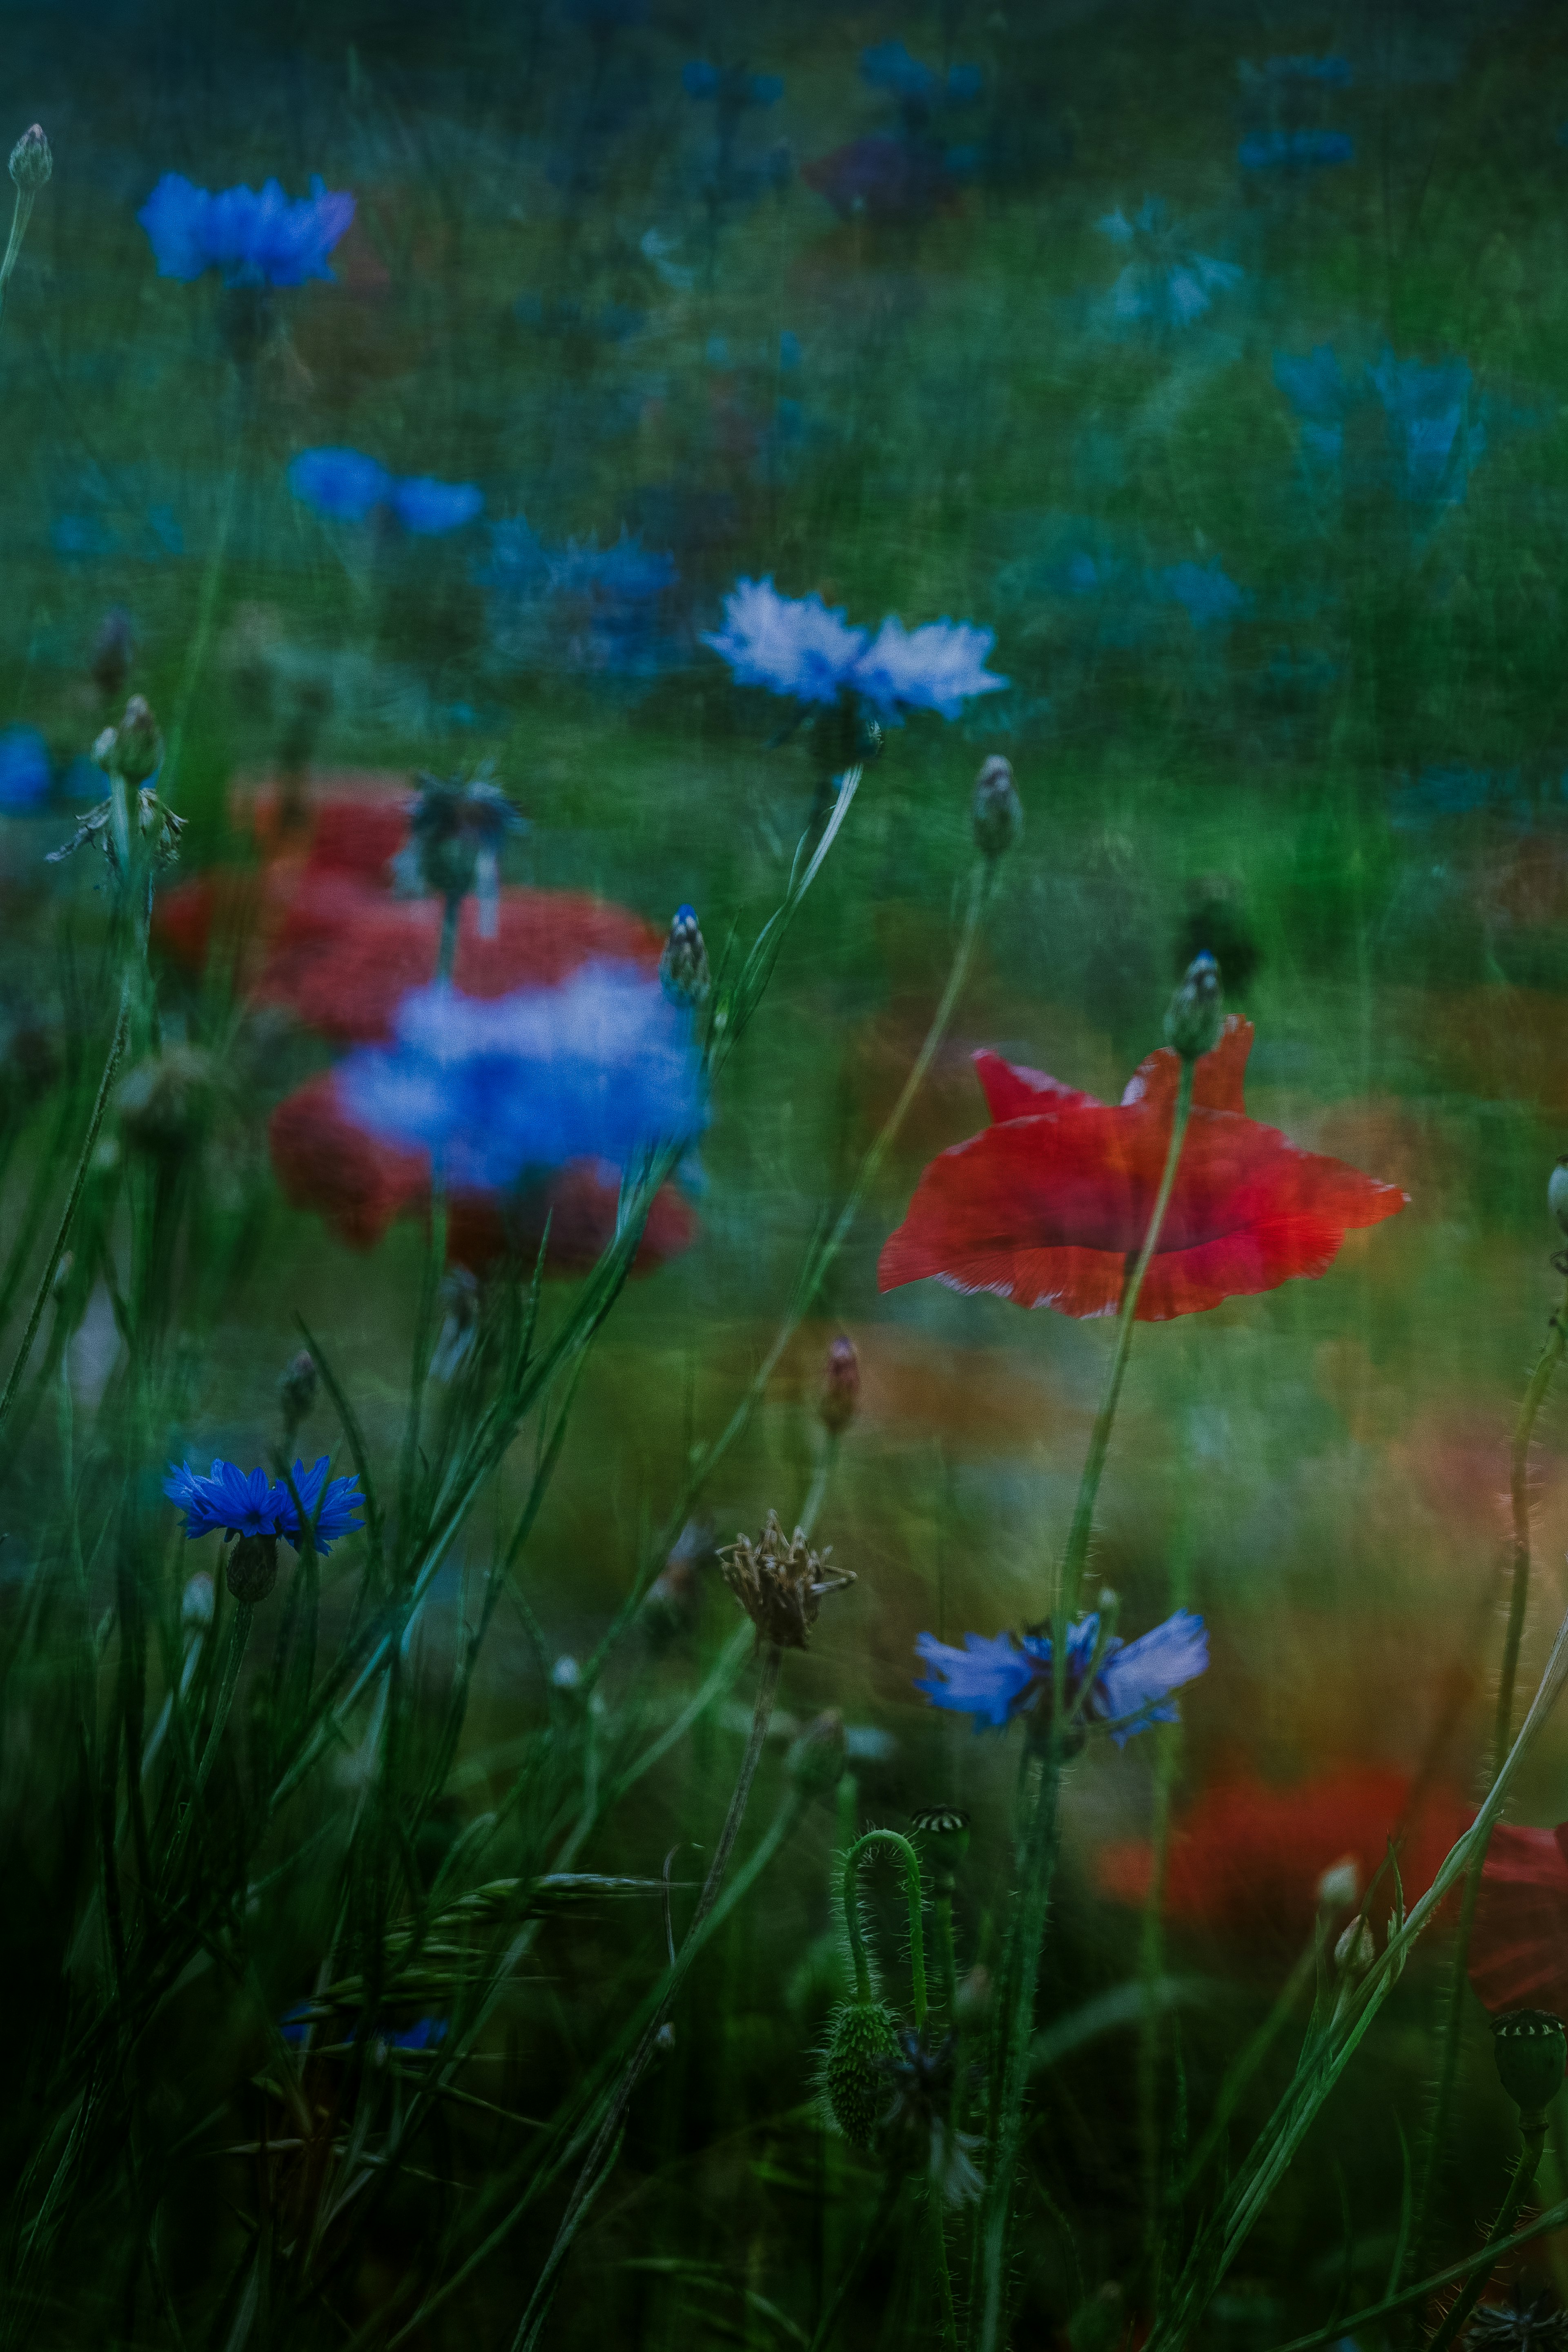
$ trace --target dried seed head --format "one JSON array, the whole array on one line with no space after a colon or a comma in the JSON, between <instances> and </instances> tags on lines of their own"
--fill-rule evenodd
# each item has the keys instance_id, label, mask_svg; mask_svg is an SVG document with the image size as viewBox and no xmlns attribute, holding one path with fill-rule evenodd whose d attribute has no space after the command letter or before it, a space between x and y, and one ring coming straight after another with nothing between
<instances>
[{"instance_id":1,"label":"dried seed head","mask_svg":"<svg viewBox=\"0 0 1568 2352\"><path fill-rule=\"evenodd\" d=\"M859 1360L854 1343L842 1334L830 1343L825 1361L823 1388L818 1405L818 1416L831 1438L840 1437L852 1421L858 1410L860 1387Z\"/></svg>"},{"instance_id":2,"label":"dried seed head","mask_svg":"<svg viewBox=\"0 0 1568 2352\"><path fill-rule=\"evenodd\" d=\"M800 1528L786 1540L776 1514L770 1511L764 1529L754 1542L743 1534L719 1556L724 1579L756 1628L759 1644L767 1642L781 1647L805 1649L808 1631L816 1620L821 1597L855 1582L853 1572L828 1570L826 1555L810 1550Z\"/></svg>"}]
</instances>

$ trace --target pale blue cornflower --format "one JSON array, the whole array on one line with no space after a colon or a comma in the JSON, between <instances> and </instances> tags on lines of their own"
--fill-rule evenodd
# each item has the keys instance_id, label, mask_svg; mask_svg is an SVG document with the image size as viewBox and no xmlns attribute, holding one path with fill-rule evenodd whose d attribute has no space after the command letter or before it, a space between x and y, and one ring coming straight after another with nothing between
<instances>
[{"instance_id":1,"label":"pale blue cornflower","mask_svg":"<svg viewBox=\"0 0 1568 2352\"><path fill-rule=\"evenodd\" d=\"M903 709L930 709L952 719L967 698L1003 688L1008 681L984 667L995 638L992 631L943 619L907 631L897 615L886 617L874 641L865 629L849 625L842 609L828 608L816 593L794 600L778 593L771 578L740 581L725 601L725 626L703 639L729 663L737 684L761 687L806 704L835 706L845 694L858 697L886 719L896 720Z\"/></svg>"},{"instance_id":2,"label":"pale blue cornflower","mask_svg":"<svg viewBox=\"0 0 1568 2352\"><path fill-rule=\"evenodd\" d=\"M354 1122L389 1142L437 1154L449 1186L487 1192L507 1187L529 1171L553 1170L583 1159L604 1164L613 1180L643 1150L660 1143L694 1141L707 1121L706 1097L688 1008L669 1001L658 981L631 964L586 963L556 987L525 989L490 1001L470 997L439 982L405 996L395 1017L394 1044L352 1052L336 1072L339 1096Z\"/></svg>"},{"instance_id":3,"label":"pale blue cornflower","mask_svg":"<svg viewBox=\"0 0 1568 2352\"><path fill-rule=\"evenodd\" d=\"M1216 295L1239 287L1245 274L1240 267L1192 250L1163 201L1148 197L1131 222L1119 208L1098 222L1100 231L1132 256L1113 283L1107 300L1109 319L1115 325L1144 324L1157 328L1177 330L1189 326L1209 310Z\"/></svg>"},{"instance_id":4,"label":"pale blue cornflower","mask_svg":"<svg viewBox=\"0 0 1568 2352\"><path fill-rule=\"evenodd\" d=\"M221 1531L230 1538L283 1538L298 1551L303 1540L299 1512L285 1483L270 1481L259 1466L247 1475L236 1465L216 1457L209 1474L194 1473L188 1465L171 1465L163 1491L184 1511L186 1537L193 1540ZM309 1470L300 1460L294 1465L294 1482L301 1506L311 1523L316 1552L325 1555L334 1541L362 1526L357 1475L326 1480L331 1460L323 1454Z\"/></svg>"},{"instance_id":5,"label":"pale blue cornflower","mask_svg":"<svg viewBox=\"0 0 1568 2352\"><path fill-rule=\"evenodd\" d=\"M275 178L258 191L242 184L214 194L173 173L163 174L137 216L153 247L160 276L192 281L210 268L219 268L226 285L295 287L312 278L332 278L327 257L353 221L356 201L348 192L328 192L320 177L312 177L309 197L289 199Z\"/></svg>"},{"instance_id":6,"label":"pale blue cornflower","mask_svg":"<svg viewBox=\"0 0 1568 2352\"><path fill-rule=\"evenodd\" d=\"M1041 1634L982 1636L970 1633L961 1651L924 1633L916 1641L917 1653L934 1673L914 1685L940 1707L973 1715L977 1726L1004 1727L1019 1716L1049 1710L1053 1685L1051 1641ZM1129 1643L1112 1635L1104 1647L1082 1710L1086 1717L1105 1724L1118 1746L1152 1725L1179 1719L1171 1694L1205 1671L1208 1664L1207 1635L1202 1618L1184 1610ZM1100 1617L1092 1613L1072 1626L1068 1634L1067 1700L1070 1709L1078 1705L1099 1641Z\"/></svg>"},{"instance_id":7,"label":"pale blue cornflower","mask_svg":"<svg viewBox=\"0 0 1568 2352\"><path fill-rule=\"evenodd\" d=\"M379 509L391 512L410 535L440 536L470 522L483 510L484 496L477 485L449 483L427 477L396 478L372 457L347 447L322 447L303 451L290 462L287 478L293 495L324 519L361 523Z\"/></svg>"},{"instance_id":8,"label":"pale blue cornflower","mask_svg":"<svg viewBox=\"0 0 1568 2352\"><path fill-rule=\"evenodd\" d=\"M1276 129L1250 133L1240 142L1237 159L1244 169L1297 174L1347 163L1354 159L1354 142L1348 133L1319 128L1300 128L1292 130Z\"/></svg>"}]
</instances>

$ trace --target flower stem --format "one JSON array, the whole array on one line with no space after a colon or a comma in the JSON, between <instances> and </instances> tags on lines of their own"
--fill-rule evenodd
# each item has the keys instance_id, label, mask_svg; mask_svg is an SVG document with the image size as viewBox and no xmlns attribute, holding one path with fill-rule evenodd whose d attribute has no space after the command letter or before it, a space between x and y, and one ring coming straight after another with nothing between
<instances>
[{"instance_id":1,"label":"flower stem","mask_svg":"<svg viewBox=\"0 0 1568 2352\"><path fill-rule=\"evenodd\" d=\"M925 2029L928 2003L923 1933L923 1893L919 1859L910 1843L898 1832L875 1828L860 1835L845 1856L842 1878L842 1896L851 1956L855 1969L858 2001L867 2004L872 1998L872 1986L858 1913L858 1868L859 1858L872 1845L886 1844L894 1848L903 1861L908 1910L912 2004L917 2032Z\"/></svg>"},{"instance_id":2,"label":"flower stem","mask_svg":"<svg viewBox=\"0 0 1568 2352\"><path fill-rule=\"evenodd\" d=\"M90 1163L129 1034L132 1000L132 975L128 972L122 983L118 1018L61 1220L39 1283L27 1324L0 1401L0 1427L4 1424L15 1402L86 1184Z\"/></svg>"},{"instance_id":3,"label":"flower stem","mask_svg":"<svg viewBox=\"0 0 1568 2352\"><path fill-rule=\"evenodd\" d=\"M226 1730L254 1616L254 1606L241 1602L237 1608L208 1738L196 1769L195 1783L198 1793L205 1790Z\"/></svg>"},{"instance_id":4,"label":"flower stem","mask_svg":"<svg viewBox=\"0 0 1568 2352\"><path fill-rule=\"evenodd\" d=\"M1143 1243L1124 1286L1112 1359L1090 1440L1058 1583L1052 1630L1052 1706L1050 1733L1040 1756L1025 1761L1021 1802L1023 1824L1017 1842L1017 1885L1010 1910L992 2060L992 2102L986 2181L977 2229L981 2294L977 2352L995 2352L1004 2327L1008 2242L1037 1977L1054 1874L1060 1781L1067 1753L1067 1635L1077 1610L1100 1485L1113 1427L1142 1287L1158 1243L1173 1188L1192 1106L1194 1063L1183 1055L1170 1142Z\"/></svg>"},{"instance_id":5,"label":"flower stem","mask_svg":"<svg viewBox=\"0 0 1568 2352\"><path fill-rule=\"evenodd\" d=\"M3 320L6 294L36 202L36 190L17 184L12 224L4 259L0 263L0 320Z\"/></svg>"},{"instance_id":6,"label":"flower stem","mask_svg":"<svg viewBox=\"0 0 1568 2352\"><path fill-rule=\"evenodd\" d=\"M702 1931L719 1896L722 1879L742 1821L773 1707L784 1653L771 1643L763 1651L750 1738L722 1829L691 1921L668 1979L665 1993L608 2099L595 2136L584 2162L552 2245L513 2338L512 2352L528 2352L537 2342L552 2301L560 2273L595 2194L609 2176L612 2147L617 2144L630 2101L649 2062L682 1981L704 1937Z\"/></svg>"},{"instance_id":7,"label":"flower stem","mask_svg":"<svg viewBox=\"0 0 1568 2352\"><path fill-rule=\"evenodd\" d=\"M958 2334L945 2238L945 2220L942 2192L934 2183L928 2182L925 2195L933 2270L937 2291L942 2352L958 2352Z\"/></svg>"},{"instance_id":8,"label":"flower stem","mask_svg":"<svg viewBox=\"0 0 1568 2352\"><path fill-rule=\"evenodd\" d=\"M1528 2116L1521 2116L1521 2146L1510 2183L1489 2236L1495 2239L1507 2234L1534 2180L1545 2140L1548 2119L1544 2110ZM1473 2310L1491 2273L1492 2263L1483 2255L1431 2341L1428 2352L1447 2352Z\"/></svg>"},{"instance_id":9,"label":"flower stem","mask_svg":"<svg viewBox=\"0 0 1568 2352\"><path fill-rule=\"evenodd\" d=\"M1509 1749L1518 1662L1527 1611L1531 1560L1528 1467L1535 1423L1568 1341L1568 1289L1566 1286L1524 1393L1510 1454L1512 1536L1510 1605L1497 1695L1488 1784L1495 1780ZM1424 2144L1420 2179L1407 2244L1409 2264L1417 2264L1426 2242L1430 2206L1442 2160L1464 2020L1468 1950L1486 1860L1486 1843L1478 1847L1466 1877L1445 1999L1436 2081Z\"/></svg>"}]
</instances>

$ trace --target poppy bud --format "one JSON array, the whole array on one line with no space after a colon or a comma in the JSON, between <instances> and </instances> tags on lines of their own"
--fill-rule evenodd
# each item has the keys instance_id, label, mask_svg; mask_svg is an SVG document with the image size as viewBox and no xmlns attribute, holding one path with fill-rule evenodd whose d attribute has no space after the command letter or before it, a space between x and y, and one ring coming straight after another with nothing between
<instances>
[{"instance_id":1,"label":"poppy bud","mask_svg":"<svg viewBox=\"0 0 1568 2352\"><path fill-rule=\"evenodd\" d=\"M677 908L660 959L659 974L665 995L673 1002L696 1007L704 1003L710 990L710 976L706 949L694 908L689 902Z\"/></svg>"},{"instance_id":2,"label":"poppy bud","mask_svg":"<svg viewBox=\"0 0 1568 2352\"><path fill-rule=\"evenodd\" d=\"M912 1827L938 1867L950 1873L963 1863L968 1851L972 1816L961 1809L942 1806L920 1809L911 1815Z\"/></svg>"},{"instance_id":3,"label":"poppy bud","mask_svg":"<svg viewBox=\"0 0 1568 2352\"><path fill-rule=\"evenodd\" d=\"M1524 2115L1533 2115L1548 2107L1563 2084L1567 2047L1563 2022L1556 2016L1540 2010L1522 2009L1509 2011L1493 2021L1494 2052L1499 2075L1504 2090Z\"/></svg>"},{"instance_id":4,"label":"poppy bud","mask_svg":"<svg viewBox=\"0 0 1568 2352\"><path fill-rule=\"evenodd\" d=\"M889 2084L876 2062L898 2057L899 2044L894 2021L885 2003L855 2001L843 2004L833 2021L824 2074L824 2086L828 2107L844 2137L855 2147L868 2148L890 2102Z\"/></svg>"},{"instance_id":5,"label":"poppy bud","mask_svg":"<svg viewBox=\"0 0 1568 2352\"><path fill-rule=\"evenodd\" d=\"M12 150L9 161L10 175L23 195L35 195L52 175L52 155L47 137L40 125L35 123L23 133Z\"/></svg>"},{"instance_id":6,"label":"poppy bud","mask_svg":"<svg viewBox=\"0 0 1568 2352\"><path fill-rule=\"evenodd\" d=\"M850 1424L858 1409L860 1381L858 1350L849 1338L840 1335L830 1343L826 1359L824 1384L818 1405L818 1416L830 1437L839 1438Z\"/></svg>"},{"instance_id":7,"label":"poppy bud","mask_svg":"<svg viewBox=\"0 0 1568 2352\"><path fill-rule=\"evenodd\" d=\"M1568 1235L1568 1156L1558 1160L1549 1180L1547 1199L1549 1210L1564 1234Z\"/></svg>"},{"instance_id":8,"label":"poppy bud","mask_svg":"<svg viewBox=\"0 0 1568 2352\"><path fill-rule=\"evenodd\" d=\"M835 1789L844 1770L845 1735L842 1718L837 1710L826 1710L810 1722L788 1751L786 1767L797 1790L804 1798L827 1794Z\"/></svg>"},{"instance_id":9,"label":"poppy bud","mask_svg":"<svg viewBox=\"0 0 1568 2352\"><path fill-rule=\"evenodd\" d=\"M1165 1043L1185 1061L1192 1062L1212 1050L1220 1036L1224 1009L1219 969L1214 958L1205 952L1194 958L1173 999L1164 1020Z\"/></svg>"},{"instance_id":10,"label":"poppy bud","mask_svg":"<svg viewBox=\"0 0 1568 2352\"><path fill-rule=\"evenodd\" d=\"M254 1606L266 1600L277 1581L277 1538L273 1535L239 1536L226 1555L226 1579L231 1596L241 1604Z\"/></svg>"},{"instance_id":11,"label":"poppy bud","mask_svg":"<svg viewBox=\"0 0 1568 2352\"><path fill-rule=\"evenodd\" d=\"M976 777L972 803L972 824L976 845L988 858L997 857L1016 843L1023 832L1023 813L1009 761L1000 755L993 755L984 761Z\"/></svg>"},{"instance_id":12,"label":"poppy bud","mask_svg":"<svg viewBox=\"0 0 1568 2352\"><path fill-rule=\"evenodd\" d=\"M319 1374L313 1359L308 1350L302 1349L293 1358L279 1379L279 1391L282 1416L290 1436L313 1406L319 1389Z\"/></svg>"}]
</instances>

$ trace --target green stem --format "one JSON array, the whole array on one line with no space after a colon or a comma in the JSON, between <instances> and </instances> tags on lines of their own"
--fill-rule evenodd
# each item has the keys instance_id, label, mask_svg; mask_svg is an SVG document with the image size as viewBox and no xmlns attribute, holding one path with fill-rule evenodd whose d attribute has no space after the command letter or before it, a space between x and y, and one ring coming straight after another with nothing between
<instances>
[{"instance_id":1,"label":"green stem","mask_svg":"<svg viewBox=\"0 0 1568 2352\"><path fill-rule=\"evenodd\" d=\"M958 2334L945 2237L945 2219L942 2191L933 2184L928 2184L925 2198L941 2325L941 2338L944 2352L958 2352Z\"/></svg>"},{"instance_id":2,"label":"green stem","mask_svg":"<svg viewBox=\"0 0 1568 2352\"><path fill-rule=\"evenodd\" d=\"M247 378L242 378L236 390L237 415L231 446L232 452L217 527L202 582L195 625L190 637L167 739L161 780L161 796L168 802L177 779L186 726L212 635L217 598L235 514L241 467L248 433L253 386Z\"/></svg>"},{"instance_id":3,"label":"green stem","mask_svg":"<svg viewBox=\"0 0 1568 2352\"><path fill-rule=\"evenodd\" d=\"M1495 1710L1489 1780L1495 1780L1509 1749L1519 1657L1526 1617L1531 1562L1528 1467L1534 1426L1568 1340L1568 1286L1552 1318L1523 1398L1510 1454L1512 1531L1510 1597ZM1478 1848L1466 1879L1446 1992L1436 2081L1423 2149L1419 2183L1407 2244L1410 2263L1417 2264L1426 2243L1430 2208L1444 2155L1447 2118L1457 2075L1468 1985L1468 1957L1486 1858L1485 1843Z\"/></svg>"},{"instance_id":4,"label":"green stem","mask_svg":"<svg viewBox=\"0 0 1568 2352\"><path fill-rule=\"evenodd\" d=\"M978 2223L982 2291L977 2352L995 2352L1004 2325L1007 2249L1036 1992L1053 1877L1059 1789L1068 1728L1067 1701L1068 1633L1077 1611L1100 1483L1129 1355L1140 1294L1158 1243L1175 1181L1192 1106L1195 1063L1184 1055L1165 1161L1144 1240L1124 1286L1111 1363L1091 1435L1059 1576L1052 1623L1052 1707L1047 1752L1025 1777L1034 1784L1019 1843L1018 1885L1009 1922L992 2067L993 2100L986 2185Z\"/></svg>"},{"instance_id":5,"label":"green stem","mask_svg":"<svg viewBox=\"0 0 1568 2352\"><path fill-rule=\"evenodd\" d=\"M130 972L122 982L119 1014L63 1214L35 1297L26 1330L0 1401L0 1428L4 1424L15 1402L85 1187L93 1154L129 1034L133 990Z\"/></svg>"},{"instance_id":6,"label":"green stem","mask_svg":"<svg viewBox=\"0 0 1568 2352\"><path fill-rule=\"evenodd\" d=\"M950 2028L955 2021L957 1985L951 1881L940 1883L934 1904L939 1964L942 1979L943 2001Z\"/></svg>"},{"instance_id":7,"label":"green stem","mask_svg":"<svg viewBox=\"0 0 1568 2352\"><path fill-rule=\"evenodd\" d=\"M3 320L6 294L36 202L36 191L17 184L12 224L4 260L0 264L0 320Z\"/></svg>"},{"instance_id":8,"label":"green stem","mask_svg":"<svg viewBox=\"0 0 1568 2352\"><path fill-rule=\"evenodd\" d=\"M1544 2111L1528 2117L1521 2116L1521 2147L1510 2185L1490 2235L1495 2239L1507 2234L1533 2182L1545 2140L1547 2118ZM1447 2352L1468 2317L1492 2273L1493 2263L1484 2254L1478 2262L1468 2284L1451 2307L1429 2345L1429 2352Z\"/></svg>"},{"instance_id":9,"label":"green stem","mask_svg":"<svg viewBox=\"0 0 1568 2352\"><path fill-rule=\"evenodd\" d=\"M1274 2348L1274 2352L1317 2352L1323 2346L1359 2336L1363 2328L1382 2318L1420 2305L1447 2285L1468 2279L1480 2263L1491 2269L1503 2258L1540 2236L1560 2229L1568 2220L1568 2199L1539 2212L1525 2228L1505 2237L1493 2236L1479 2251L1373 2305L1347 2316L1334 2319L1321 2329Z\"/></svg>"},{"instance_id":10,"label":"green stem","mask_svg":"<svg viewBox=\"0 0 1568 2352\"><path fill-rule=\"evenodd\" d=\"M254 1615L254 1606L241 1602L237 1608L208 1738L197 1767L195 1783L198 1793L205 1790L226 1729Z\"/></svg>"},{"instance_id":11,"label":"green stem","mask_svg":"<svg viewBox=\"0 0 1568 2352\"><path fill-rule=\"evenodd\" d=\"M903 1859L909 1924L912 2004L917 2032L924 2030L928 2007L923 1934L923 1893L919 1859L910 1843L898 1832L875 1828L860 1835L845 1857L842 1878L842 1897L857 1988L857 2000L863 2004L872 2000L873 1990L858 1912L858 1871L859 1857L873 1845L889 1844Z\"/></svg>"}]
</instances>

